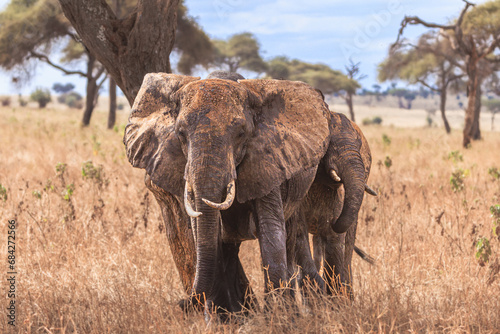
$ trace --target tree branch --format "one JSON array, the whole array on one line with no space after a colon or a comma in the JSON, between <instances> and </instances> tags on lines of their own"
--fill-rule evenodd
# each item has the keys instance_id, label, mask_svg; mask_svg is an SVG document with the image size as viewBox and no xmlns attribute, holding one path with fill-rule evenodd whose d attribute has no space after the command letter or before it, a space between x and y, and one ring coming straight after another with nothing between
<instances>
[{"instance_id":1,"label":"tree branch","mask_svg":"<svg viewBox=\"0 0 500 334\"><path fill-rule=\"evenodd\" d=\"M79 75L83 77L84 77L88 76L86 74L80 71L71 71L64 68L54 63L45 55L34 52L36 51L31 51L29 56L27 57L30 58L36 58L43 61L49 65L61 71L67 75Z\"/></svg>"},{"instance_id":2,"label":"tree branch","mask_svg":"<svg viewBox=\"0 0 500 334\"><path fill-rule=\"evenodd\" d=\"M404 30L408 24L413 25L419 24L429 28L439 28L445 30L454 30L459 44L466 49L466 46L463 40L463 33L461 27L462 22L465 14L469 7L475 5L465 0L463 0L466 4L459 17L456 24L451 25L447 25L432 23L423 20L416 16L405 16L400 25L401 26L397 37L396 42L391 45L391 50L399 43L400 39L403 34Z\"/></svg>"},{"instance_id":3,"label":"tree branch","mask_svg":"<svg viewBox=\"0 0 500 334\"><path fill-rule=\"evenodd\" d=\"M426 87L432 90L433 91L439 92L439 89L436 88L428 84L424 81L420 79L417 79L416 81Z\"/></svg>"}]
</instances>

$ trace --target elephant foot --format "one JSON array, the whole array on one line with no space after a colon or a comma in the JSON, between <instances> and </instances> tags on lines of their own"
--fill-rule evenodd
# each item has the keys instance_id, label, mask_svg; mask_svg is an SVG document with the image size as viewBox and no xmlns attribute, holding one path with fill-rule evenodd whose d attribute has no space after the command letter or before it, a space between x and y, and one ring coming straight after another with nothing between
<instances>
[{"instance_id":1,"label":"elephant foot","mask_svg":"<svg viewBox=\"0 0 500 334\"><path fill-rule=\"evenodd\" d=\"M188 314L194 312L203 312L205 308L203 301L198 297L200 296L190 296L190 297L183 299L182 299L177 303L178 305L184 313Z\"/></svg>"}]
</instances>

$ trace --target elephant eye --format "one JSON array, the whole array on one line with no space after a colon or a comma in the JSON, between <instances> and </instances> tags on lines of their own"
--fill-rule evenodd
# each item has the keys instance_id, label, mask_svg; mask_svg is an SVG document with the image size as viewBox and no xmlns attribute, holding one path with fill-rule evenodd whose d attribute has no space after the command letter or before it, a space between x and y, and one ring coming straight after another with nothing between
<instances>
[{"instance_id":1,"label":"elephant eye","mask_svg":"<svg viewBox=\"0 0 500 334\"><path fill-rule=\"evenodd\" d=\"M178 137L181 142L184 143L186 142L186 135L184 131L183 130L179 130L177 134Z\"/></svg>"}]
</instances>

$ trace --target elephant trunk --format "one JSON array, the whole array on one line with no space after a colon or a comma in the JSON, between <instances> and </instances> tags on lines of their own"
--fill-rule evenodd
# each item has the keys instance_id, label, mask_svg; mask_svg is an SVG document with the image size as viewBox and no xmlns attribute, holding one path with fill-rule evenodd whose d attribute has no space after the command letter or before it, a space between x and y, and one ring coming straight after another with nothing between
<instances>
[{"instance_id":1,"label":"elephant trunk","mask_svg":"<svg viewBox=\"0 0 500 334\"><path fill-rule=\"evenodd\" d=\"M339 159L336 164L339 168L338 174L344 185L344 199L342 211L339 217L331 226L334 232L339 233L343 233L347 231L351 225L358 221L358 213L362 203L365 190L365 171L363 162L358 150L345 150L340 152Z\"/></svg>"},{"instance_id":2,"label":"elephant trunk","mask_svg":"<svg viewBox=\"0 0 500 334\"><path fill-rule=\"evenodd\" d=\"M206 306L219 305L216 283L216 277L220 260L222 256L221 221L221 215L220 210L229 208L234 197L234 184L235 172L234 165L213 155L205 154L203 158L190 164L187 183L192 185L196 218L194 222L194 226L197 260L193 292L200 297L202 301L207 302Z\"/></svg>"},{"instance_id":3,"label":"elephant trunk","mask_svg":"<svg viewBox=\"0 0 500 334\"><path fill-rule=\"evenodd\" d=\"M200 295L203 301L212 300L213 290L217 268L217 260L219 256L220 248L220 214L219 210L212 208L203 202L202 197L214 198L215 188L204 191L195 191L195 205L198 212L202 214L196 218L196 223L194 231L196 234L196 251L197 257L196 270L193 291L196 295Z\"/></svg>"}]
</instances>

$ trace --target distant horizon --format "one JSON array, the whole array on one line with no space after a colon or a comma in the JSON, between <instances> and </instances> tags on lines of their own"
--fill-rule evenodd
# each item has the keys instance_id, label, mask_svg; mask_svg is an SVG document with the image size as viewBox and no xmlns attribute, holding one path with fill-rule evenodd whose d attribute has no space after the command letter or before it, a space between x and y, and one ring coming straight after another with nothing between
<instances>
[{"instance_id":1,"label":"distant horizon","mask_svg":"<svg viewBox=\"0 0 500 334\"><path fill-rule=\"evenodd\" d=\"M351 58L354 63L360 62L360 72L368 77L360 81L361 87L372 91L372 87L375 83L385 87L390 83L378 83L376 79L376 66L385 58L389 45L395 41L402 18L406 15L416 15L430 22L445 23L458 16L463 6L463 0L445 0L438 2L409 0L405 1L391 0L381 1L354 0L347 3L336 0L311 0L305 9L301 2L280 0L266 1L260 0L249 3L239 0L216 0L208 2L200 0L185 0L189 15L195 17L197 22L211 38L225 39L235 33L248 32L253 33L261 44L263 59L268 60L276 56L283 56L313 63L324 63L337 70L343 71ZM15 87L11 82L11 74L0 69L0 95L28 95L37 87L51 88L54 83L73 83L77 92L85 96L85 79L75 76L67 76L46 64L37 63L35 75L29 83L20 88ZM416 26L408 26L405 31L405 38L415 38L428 29ZM4 9L9 0L0 0L0 10ZM208 71L202 70L193 74L205 77ZM102 94L107 96L107 84L104 84ZM251 78L253 73L240 71Z\"/></svg>"}]
</instances>

